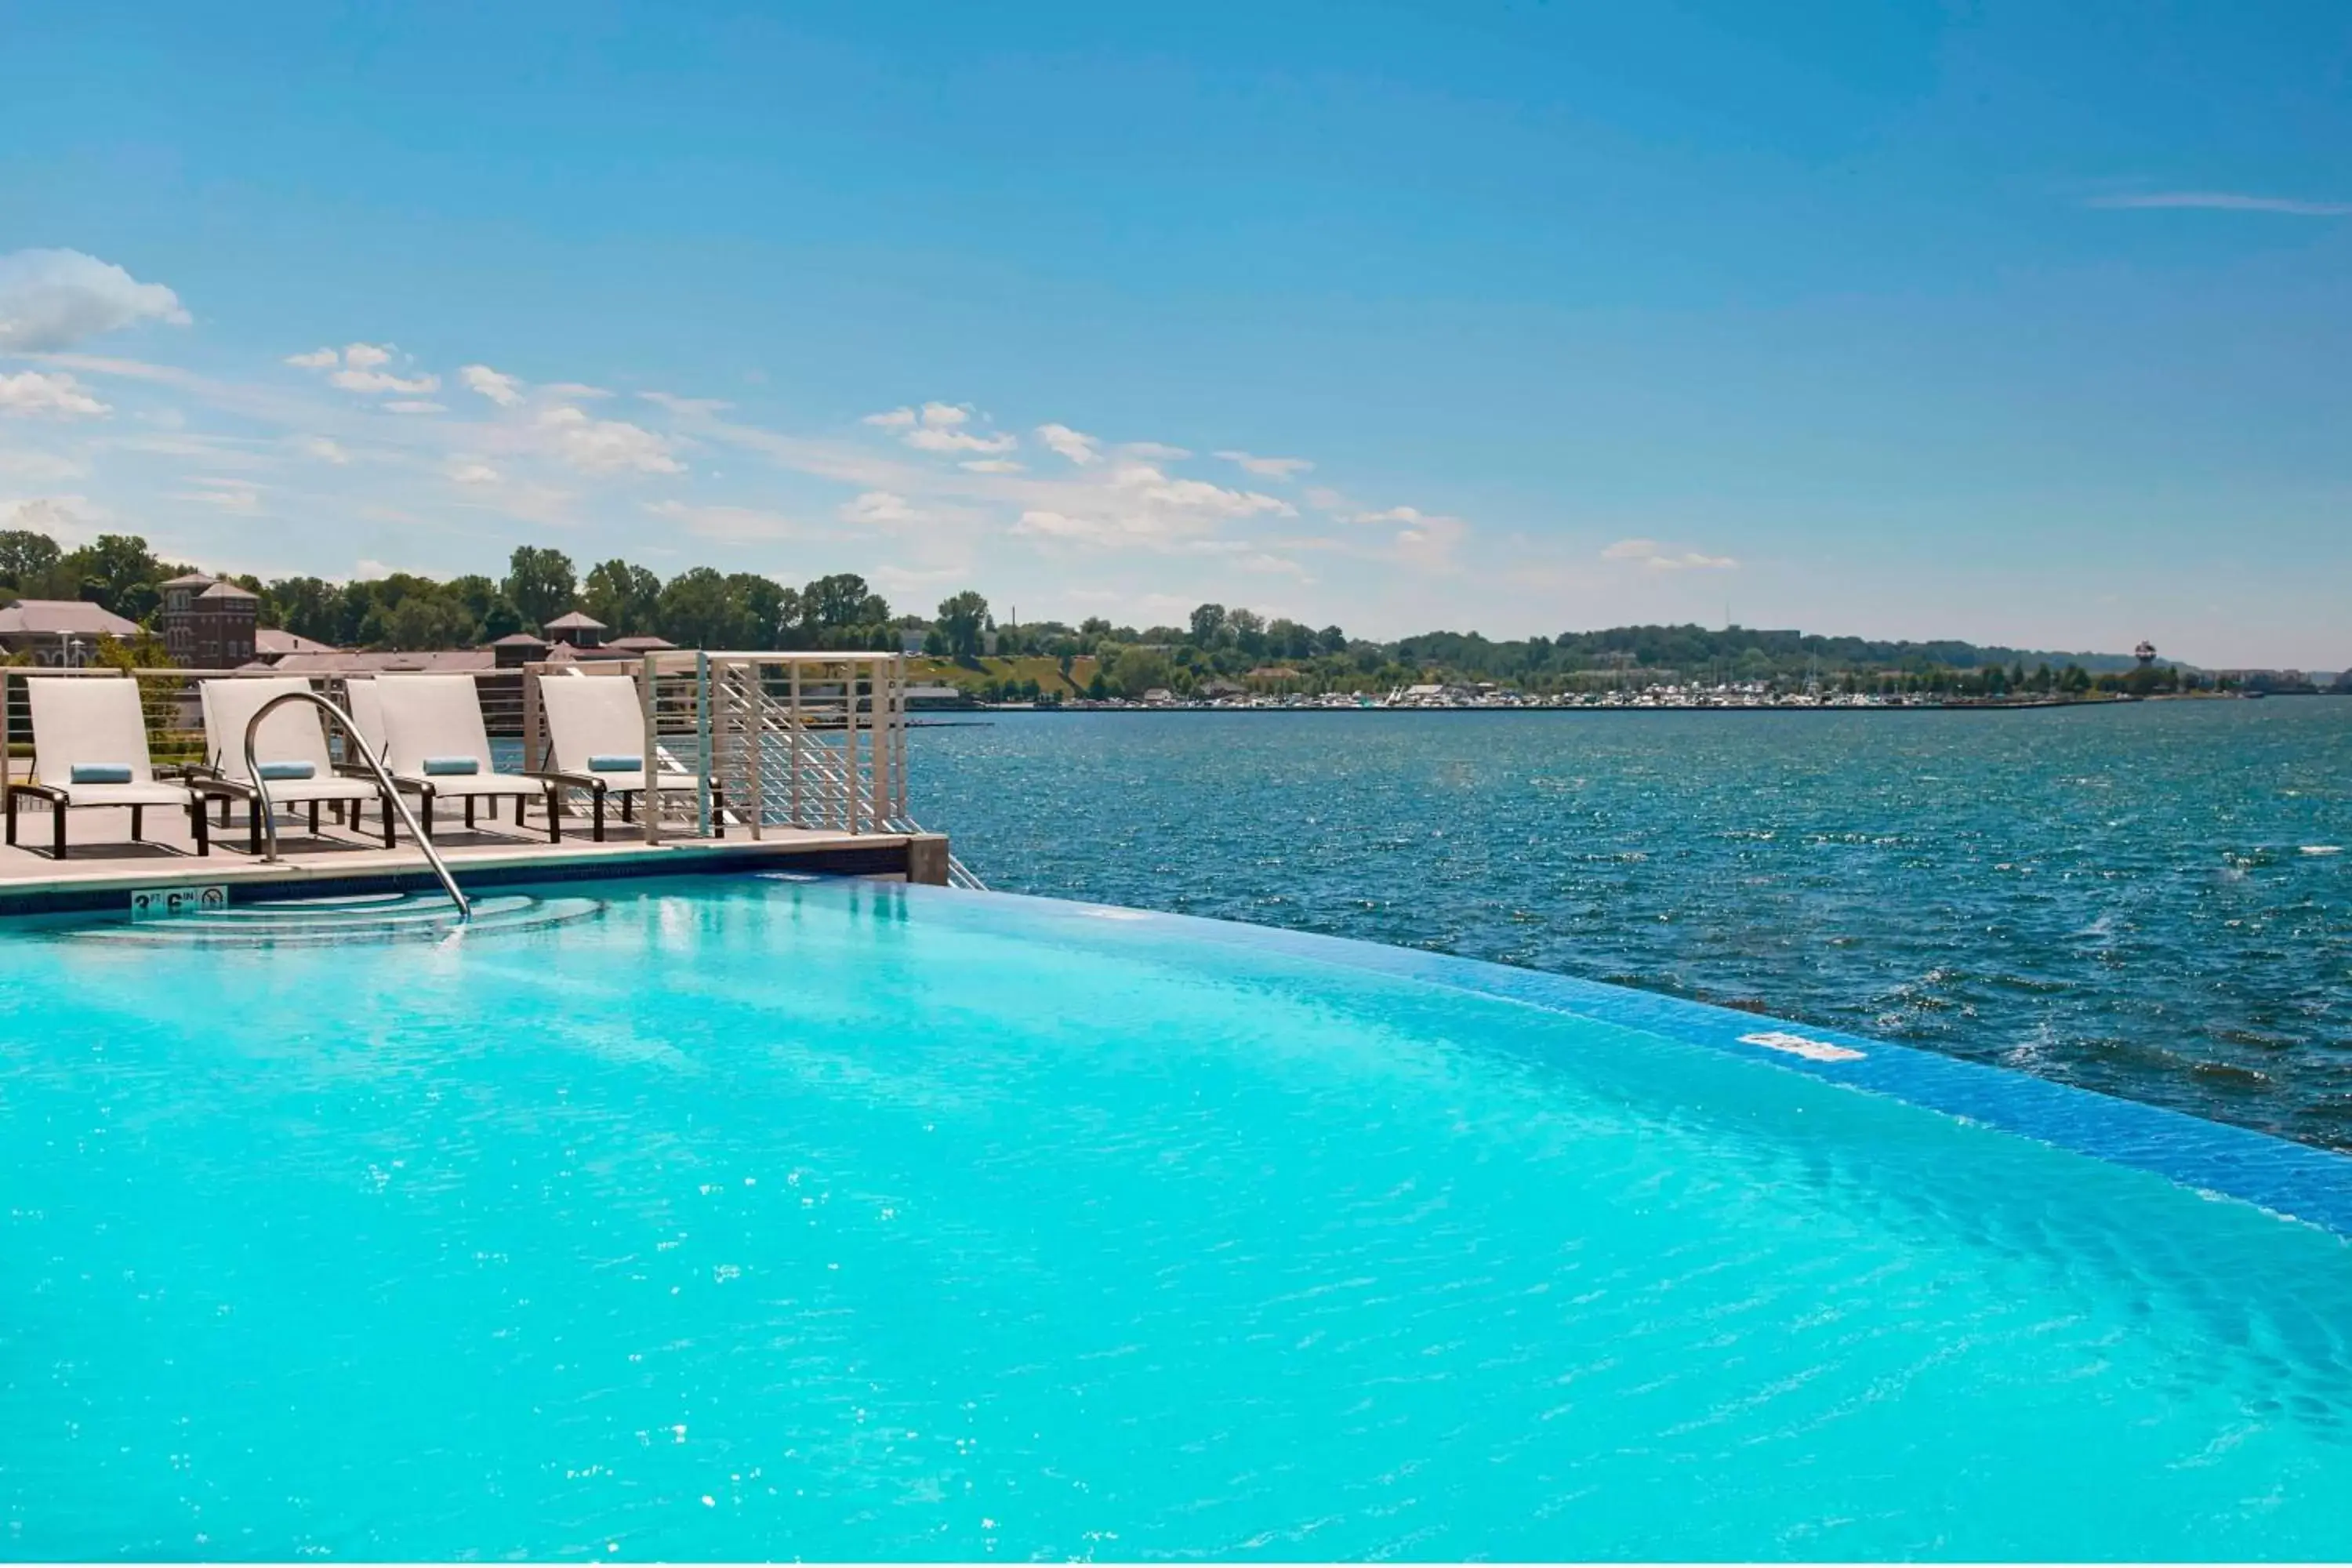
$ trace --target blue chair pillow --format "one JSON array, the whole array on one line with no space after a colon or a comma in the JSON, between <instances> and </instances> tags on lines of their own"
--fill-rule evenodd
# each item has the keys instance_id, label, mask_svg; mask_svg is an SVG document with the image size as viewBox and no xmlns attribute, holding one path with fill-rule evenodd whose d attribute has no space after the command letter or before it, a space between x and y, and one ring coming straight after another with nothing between
<instances>
[{"instance_id":1,"label":"blue chair pillow","mask_svg":"<svg viewBox=\"0 0 2352 1568\"><path fill-rule=\"evenodd\" d=\"M428 776L465 776L477 774L480 770L479 759L470 757L425 757L423 763L423 773Z\"/></svg>"},{"instance_id":2,"label":"blue chair pillow","mask_svg":"<svg viewBox=\"0 0 2352 1568\"><path fill-rule=\"evenodd\" d=\"M588 760L589 771L595 773L624 773L643 771L644 758L637 754L593 754Z\"/></svg>"},{"instance_id":3,"label":"blue chair pillow","mask_svg":"<svg viewBox=\"0 0 2352 1568\"><path fill-rule=\"evenodd\" d=\"M309 780L314 778L316 771L314 763L309 760L264 762L258 764L257 773L260 779L268 781Z\"/></svg>"},{"instance_id":4,"label":"blue chair pillow","mask_svg":"<svg viewBox=\"0 0 2352 1568\"><path fill-rule=\"evenodd\" d=\"M71 766L69 783L76 784L125 784L132 782L132 769L128 763L76 763Z\"/></svg>"}]
</instances>

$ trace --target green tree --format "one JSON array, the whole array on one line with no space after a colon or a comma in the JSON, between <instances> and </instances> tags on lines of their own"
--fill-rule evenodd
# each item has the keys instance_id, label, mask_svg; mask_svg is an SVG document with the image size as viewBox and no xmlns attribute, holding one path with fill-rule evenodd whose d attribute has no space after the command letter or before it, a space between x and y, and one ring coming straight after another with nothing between
<instances>
[{"instance_id":1,"label":"green tree","mask_svg":"<svg viewBox=\"0 0 2352 1568\"><path fill-rule=\"evenodd\" d=\"M766 650L779 646L786 601L798 596L765 576L746 573L730 574L725 580L734 637L730 646L740 650Z\"/></svg>"},{"instance_id":2,"label":"green tree","mask_svg":"<svg viewBox=\"0 0 2352 1568\"><path fill-rule=\"evenodd\" d=\"M872 591L861 575L838 573L808 583L799 592L796 614L790 618L795 640L791 646L823 648L896 647L897 637L887 600Z\"/></svg>"},{"instance_id":3,"label":"green tree","mask_svg":"<svg viewBox=\"0 0 2352 1568\"><path fill-rule=\"evenodd\" d=\"M696 567L676 576L662 590L658 608L659 634L683 646L712 649L762 649L774 645L788 591L768 578L747 573L722 574L709 567Z\"/></svg>"},{"instance_id":4,"label":"green tree","mask_svg":"<svg viewBox=\"0 0 2352 1568\"><path fill-rule=\"evenodd\" d=\"M959 659L977 658L982 650L989 616L988 601L976 591L966 590L948 597L939 605L937 625L947 644L950 656Z\"/></svg>"},{"instance_id":5,"label":"green tree","mask_svg":"<svg viewBox=\"0 0 2352 1568\"><path fill-rule=\"evenodd\" d=\"M662 589L658 609L660 635L682 646L705 648L724 647L729 640L730 618L725 576L712 568L696 566L673 577Z\"/></svg>"},{"instance_id":6,"label":"green tree","mask_svg":"<svg viewBox=\"0 0 2352 1568\"><path fill-rule=\"evenodd\" d=\"M152 613L161 601L156 584L177 574L155 557L142 536L102 534L92 543L66 554L58 568L78 585L77 595L96 602L110 612L139 621Z\"/></svg>"},{"instance_id":7,"label":"green tree","mask_svg":"<svg viewBox=\"0 0 2352 1568\"><path fill-rule=\"evenodd\" d=\"M1204 648L1215 647L1223 636L1227 613L1223 605L1212 603L1199 605L1192 612L1189 622L1189 640L1193 646Z\"/></svg>"},{"instance_id":8,"label":"green tree","mask_svg":"<svg viewBox=\"0 0 2352 1568\"><path fill-rule=\"evenodd\" d=\"M0 530L0 583L26 596L38 596L28 584L43 584L63 559L58 545L48 535L28 530Z\"/></svg>"},{"instance_id":9,"label":"green tree","mask_svg":"<svg viewBox=\"0 0 2352 1568\"><path fill-rule=\"evenodd\" d=\"M540 627L572 608L576 602L576 580L572 563L563 552L551 548L519 546L511 552L509 574L501 585L506 595L531 626Z\"/></svg>"},{"instance_id":10,"label":"green tree","mask_svg":"<svg viewBox=\"0 0 2352 1568\"><path fill-rule=\"evenodd\" d=\"M662 584L658 577L649 570L615 558L598 564L590 571L582 588L585 612L607 626L615 636L645 635L652 629L658 614Z\"/></svg>"},{"instance_id":11,"label":"green tree","mask_svg":"<svg viewBox=\"0 0 2352 1568\"><path fill-rule=\"evenodd\" d=\"M346 594L343 586L313 576L276 580L264 588L258 613L262 625L279 627L303 637L339 646L352 640L354 628L345 623Z\"/></svg>"},{"instance_id":12,"label":"green tree","mask_svg":"<svg viewBox=\"0 0 2352 1568\"><path fill-rule=\"evenodd\" d=\"M1262 657L1267 650L1266 625L1263 616L1244 608L1235 608L1226 616L1226 629L1234 645L1244 655L1251 658Z\"/></svg>"},{"instance_id":13,"label":"green tree","mask_svg":"<svg viewBox=\"0 0 2352 1568\"><path fill-rule=\"evenodd\" d=\"M385 648L405 651L441 649L465 645L473 630L473 623L464 605L453 595L438 593L407 593L381 617L380 641Z\"/></svg>"},{"instance_id":14,"label":"green tree","mask_svg":"<svg viewBox=\"0 0 2352 1568\"><path fill-rule=\"evenodd\" d=\"M467 641L476 644L486 644L523 629L525 622L520 608L497 583L484 575L471 574L456 578L446 584L446 592L461 605L472 626Z\"/></svg>"},{"instance_id":15,"label":"green tree","mask_svg":"<svg viewBox=\"0 0 2352 1568\"><path fill-rule=\"evenodd\" d=\"M1129 647L1120 649L1103 674L1104 682L1114 694L1138 699L1152 689L1172 687L1177 683L1175 671L1168 657L1156 649L1139 647Z\"/></svg>"}]
</instances>

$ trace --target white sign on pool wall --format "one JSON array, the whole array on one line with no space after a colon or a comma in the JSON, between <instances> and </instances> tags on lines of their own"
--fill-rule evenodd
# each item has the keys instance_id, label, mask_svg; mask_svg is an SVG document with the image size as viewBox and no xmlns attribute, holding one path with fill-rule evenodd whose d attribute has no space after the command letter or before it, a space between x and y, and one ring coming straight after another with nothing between
<instances>
[{"instance_id":1,"label":"white sign on pool wall","mask_svg":"<svg viewBox=\"0 0 2352 1568\"><path fill-rule=\"evenodd\" d=\"M229 902L226 885L210 884L198 886L135 889L130 895L131 917L134 922L222 910Z\"/></svg>"}]
</instances>

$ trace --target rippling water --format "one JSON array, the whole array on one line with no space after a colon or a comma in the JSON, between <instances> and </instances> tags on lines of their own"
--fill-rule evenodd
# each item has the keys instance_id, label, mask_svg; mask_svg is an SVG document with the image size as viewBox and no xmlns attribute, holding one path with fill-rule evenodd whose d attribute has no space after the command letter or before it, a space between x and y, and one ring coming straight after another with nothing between
<instances>
[{"instance_id":1,"label":"rippling water","mask_svg":"<svg viewBox=\"0 0 2352 1568\"><path fill-rule=\"evenodd\" d=\"M1240 919L1450 952L1736 1004L1874 1034L2344 1148L2352 1141L2352 701L2175 702L2013 712L1014 715L917 733L913 768L917 815L952 832L961 856L997 888Z\"/></svg>"}]
</instances>

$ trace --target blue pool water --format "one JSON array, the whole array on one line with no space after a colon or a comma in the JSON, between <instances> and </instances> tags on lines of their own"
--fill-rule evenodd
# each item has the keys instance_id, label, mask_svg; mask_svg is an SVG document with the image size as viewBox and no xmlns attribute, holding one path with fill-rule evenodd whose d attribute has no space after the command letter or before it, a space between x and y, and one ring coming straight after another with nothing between
<instances>
[{"instance_id":1,"label":"blue pool water","mask_svg":"<svg viewBox=\"0 0 2352 1568\"><path fill-rule=\"evenodd\" d=\"M951 829L959 854L995 888L1161 909L1419 947L1725 1003L1728 1001L2352 1150L2352 700L2327 698L1997 711L1004 714L912 737L916 816Z\"/></svg>"},{"instance_id":2,"label":"blue pool water","mask_svg":"<svg viewBox=\"0 0 2352 1568\"><path fill-rule=\"evenodd\" d=\"M1911 1053L1850 1040L1860 1058L1807 1062L1740 1036L1839 1043L1745 1016L1588 987L1538 1005L1480 992L1501 970L1244 934L1177 919L923 889L744 879L550 888L563 919L459 941L263 947L121 943L66 923L0 935L0 1552L11 1556L1142 1557L2344 1557L2352 1537L2352 1249L2338 1232L1838 1081L1890 1082ZM2045 1089L2085 1140L2116 1110L2137 1158L2276 1150L2316 1215L2352 1215L2334 1156Z\"/></svg>"}]
</instances>

